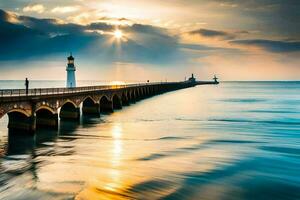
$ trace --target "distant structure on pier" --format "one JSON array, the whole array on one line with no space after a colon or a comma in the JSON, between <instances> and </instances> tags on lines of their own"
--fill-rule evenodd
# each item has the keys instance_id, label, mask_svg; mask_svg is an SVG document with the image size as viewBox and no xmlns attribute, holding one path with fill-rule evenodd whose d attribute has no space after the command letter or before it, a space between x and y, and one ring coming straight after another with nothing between
<instances>
[{"instance_id":1,"label":"distant structure on pier","mask_svg":"<svg viewBox=\"0 0 300 200\"><path fill-rule=\"evenodd\" d=\"M72 53L69 54L71 55L67 58L68 60L67 66L66 68L67 74L67 78L66 87L69 88L76 87L76 83L75 74L76 69L74 65L74 56L73 58Z\"/></svg>"},{"instance_id":2,"label":"distant structure on pier","mask_svg":"<svg viewBox=\"0 0 300 200\"><path fill-rule=\"evenodd\" d=\"M214 81L214 83L218 84L219 82L218 83L218 78L216 76L215 74L213 79Z\"/></svg>"},{"instance_id":3,"label":"distant structure on pier","mask_svg":"<svg viewBox=\"0 0 300 200\"><path fill-rule=\"evenodd\" d=\"M190 78L189 77L188 82L195 83L196 81L196 77L195 79L194 74L192 74Z\"/></svg>"}]
</instances>

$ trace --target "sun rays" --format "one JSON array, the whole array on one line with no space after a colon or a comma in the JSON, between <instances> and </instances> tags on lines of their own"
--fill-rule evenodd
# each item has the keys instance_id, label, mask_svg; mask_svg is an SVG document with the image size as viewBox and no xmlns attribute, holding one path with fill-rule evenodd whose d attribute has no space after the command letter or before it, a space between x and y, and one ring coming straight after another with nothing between
<instances>
[{"instance_id":1,"label":"sun rays","mask_svg":"<svg viewBox=\"0 0 300 200\"><path fill-rule=\"evenodd\" d=\"M117 29L116 29L113 34L116 39L121 39L123 36L123 32L121 30Z\"/></svg>"}]
</instances>

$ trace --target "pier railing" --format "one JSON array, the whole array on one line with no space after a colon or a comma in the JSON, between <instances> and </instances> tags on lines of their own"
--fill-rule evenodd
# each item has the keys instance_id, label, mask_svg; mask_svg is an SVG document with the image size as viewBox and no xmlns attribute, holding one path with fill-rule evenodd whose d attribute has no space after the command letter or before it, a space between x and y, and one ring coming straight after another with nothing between
<instances>
[{"instance_id":1,"label":"pier railing","mask_svg":"<svg viewBox=\"0 0 300 200\"><path fill-rule=\"evenodd\" d=\"M0 97L7 97L26 96L36 96L47 95L64 94L75 93L86 92L104 90L118 89L125 88L135 87L151 85L165 85L177 83L185 83L183 82L157 82L153 83L149 83L129 84L107 85L93 86L87 86L71 88L37 88L29 89L27 94L25 89L4 89L0 90Z\"/></svg>"}]
</instances>

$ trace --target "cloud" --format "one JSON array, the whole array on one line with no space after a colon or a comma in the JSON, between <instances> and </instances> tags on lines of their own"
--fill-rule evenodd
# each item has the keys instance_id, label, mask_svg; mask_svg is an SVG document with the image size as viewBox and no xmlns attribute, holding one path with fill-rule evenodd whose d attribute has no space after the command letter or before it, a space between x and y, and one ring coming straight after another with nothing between
<instances>
[{"instance_id":1,"label":"cloud","mask_svg":"<svg viewBox=\"0 0 300 200\"><path fill-rule=\"evenodd\" d=\"M36 4L34 5L29 5L23 8L23 12L34 12L39 13L39 14L44 12L45 11L45 7L41 4Z\"/></svg>"},{"instance_id":2,"label":"cloud","mask_svg":"<svg viewBox=\"0 0 300 200\"><path fill-rule=\"evenodd\" d=\"M112 35L104 34L98 34L99 31L107 32L111 32L115 30L115 26L108 24L99 22L86 25L82 25L70 23L60 23L60 21L53 19L41 19L25 16L17 16L19 23L12 23L7 20L11 14L0 10L0 32L0 60L9 60L36 59L58 54L66 53L71 51L87 59L91 59L103 62L129 62L152 63L158 63L162 64L170 61L175 63L178 58L178 39L168 34L166 30L153 26L138 24L134 24L131 26L124 26L120 27L128 37L125 42L117 42Z\"/></svg>"},{"instance_id":3,"label":"cloud","mask_svg":"<svg viewBox=\"0 0 300 200\"><path fill-rule=\"evenodd\" d=\"M8 12L0 12L0 61L13 60L19 63L20 67L24 67L24 63L44 59L46 65L54 59L62 63L58 66L63 66L65 55L70 51L74 51L79 66L83 69L92 68L87 66L107 67L112 66L104 62L119 62L134 63L138 66L149 66L153 63L159 67L161 62L168 63L175 68L172 73L180 67L184 68L193 67L200 69L207 65L211 71L215 71L210 67L219 66L220 72L225 73L234 78L240 77L233 73L247 64L244 75L250 77L257 73L258 66L264 70L264 66L278 64L288 71L295 68L299 69L299 54L298 41L300 41L300 25L299 16L300 0L253 0L249 1L239 0L204 0L200 2L196 0L179 0L175 2L168 1L160 5L157 0L149 2L144 1L137 3L130 3L126 2L116 5L111 4L112 8L102 6L106 3L111 3L111 1L96 2L92 0L77 2L67 0L35 1L29 3L30 7L38 2L45 7L44 13L40 14L27 12L25 15L62 19L64 22L52 19L41 19L25 16L18 16L14 17ZM0 7L24 14L22 8L28 6L28 0L10 0L8 1L0 1ZM122 30L127 38L127 42L116 43L111 35L104 34L114 29L116 24ZM54 7L67 7L70 6L79 6L81 10L64 14L51 12ZM139 23L150 23L164 26L168 23L169 30ZM209 65L201 63L200 59L204 59L208 62L213 62L215 58L211 56L218 56L218 61ZM128 22L121 17L131 20L131 24L119 26L119 22ZM227 50L232 47L242 52ZM267 61L266 57L272 57L273 61ZM205 26L196 22L206 22ZM290 63L292 57L296 64ZM227 60L233 61L225 66ZM185 64L178 64L182 59ZM0 68L5 68L1 61ZM230 66L237 68L230 71ZM289 38L293 40L285 40L281 38ZM249 30L239 32L235 30ZM93 64L89 61L98 61ZM190 60L196 60L191 64ZM12 67L17 65L6 65ZM241 60L242 55L245 59ZM256 40L260 38L265 40Z\"/></svg>"},{"instance_id":4,"label":"cloud","mask_svg":"<svg viewBox=\"0 0 300 200\"><path fill-rule=\"evenodd\" d=\"M6 12L0 9L0 21L8 21L10 16L9 13Z\"/></svg>"},{"instance_id":5,"label":"cloud","mask_svg":"<svg viewBox=\"0 0 300 200\"><path fill-rule=\"evenodd\" d=\"M187 44L183 43L179 45L181 46L180 47L184 49L189 50L197 51L206 52L206 53L209 52L219 50L230 50L228 49L217 47L212 47L204 45L198 44Z\"/></svg>"},{"instance_id":6,"label":"cloud","mask_svg":"<svg viewBox=\"0 0 300 200\"><path fill-rule=\"evenodd\" d=\"M126 18L119 18L105 17L101 17L97 20L100 22L107 23L107 24L120 25L133 25L134 23L130 20Z\"/></svg>"},{"instance_id":7,"label":"cloud","mask_svg":"<svg viewBox=\"0 0 300 200\"><path fill-rule=\"evenodd\" d=\"M236 36L235 34L223 31L208 29L199 29L195 30L188 33L194 35L199 35L203 37L213 38L217 38L225 40L230 40L235 38Z\"/></svg>"},{"instance_id":8,"label":"cloud","mask_svg":"<svg viewBox=\"0 0 300 200\"><path fill-rule=\"evenodd\" d=\"M19 16L18 19L20 23L19 24L27 27L34 30L38 31L47 35L51 34L53 35L58 34L62 35L63 34L77 33L84 32L85 28L84 26L76 24L70 23L62 23L58 20L54 19L40 19L32 17L24 16Z\"/></svg>"},{"instance_id":9,"label":"cloud","mask_svg":"<svg viewBox=\"0 0 300 200\"><path fill-rule=\"evenodd\" d=\"M62 13L60 14L75 12L79 10L81 8L77 6L67 6L61 7L59 6L54 8L50 11L53 13Z\"/></svg>"},{"instance_id":10,"label":"cloud","mask_svg":"<svg viewBox=\"0 0 300 200\"><path fill-rule=\"evenodd\" d=\"M268 51L277 53L292 52L300 51L300 42L298 41L283 41L269 40L265 40L258 39L254 40L238 40L232 41L229 43L234 44L241 45L245 46L258 47L262 48Z\"/></svg>"},{"instance_id":11,"label":"cloud","mask_svg":"<svg viewBox=\"0 0 300 200\"><path fill-rule=\"evenodd\" d=\"M220 6L223 7L229 7L234 8L238 7L238 4L230 3L220 3Z\"/></svg>"}]
</instances>

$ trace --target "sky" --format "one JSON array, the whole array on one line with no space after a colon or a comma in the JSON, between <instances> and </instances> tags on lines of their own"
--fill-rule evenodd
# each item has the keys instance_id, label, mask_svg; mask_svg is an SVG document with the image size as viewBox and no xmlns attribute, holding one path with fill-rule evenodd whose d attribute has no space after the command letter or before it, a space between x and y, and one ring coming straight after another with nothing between
<instances>
[{"instance_id":1,"label":"sky","mask_svg":"<svg viewBox=\"0 0 300 200\"><path fill-rule=\"evenodd\" d=\"M193 72L199 80L209 80L215 74L222 80L300 80L300 0L166 0L162 1L156 0L49 0L0 0L0 79L11 80L28 78L39 80L65 80L66 57L72 52L77 69L76 73L77 79L84 80L155 81L170 80L182 80Z\"/></svg>"}]
</instances>

